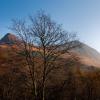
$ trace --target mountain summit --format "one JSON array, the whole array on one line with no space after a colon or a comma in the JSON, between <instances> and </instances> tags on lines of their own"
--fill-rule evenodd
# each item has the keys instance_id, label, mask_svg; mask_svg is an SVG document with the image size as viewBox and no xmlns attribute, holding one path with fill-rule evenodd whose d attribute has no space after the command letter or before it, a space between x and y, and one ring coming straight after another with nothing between
<instances>
[{"instance_id":1,"label":"mountain summit","mask_svg":"<svg viewBox=\"0 0 100 100\"><path fill-rule=\"evenodd\" d=\"M16 37L16 36L11 33L7 33L0 41L0 44L14 44L20 40Z\"/></svg>"}]
</instances>

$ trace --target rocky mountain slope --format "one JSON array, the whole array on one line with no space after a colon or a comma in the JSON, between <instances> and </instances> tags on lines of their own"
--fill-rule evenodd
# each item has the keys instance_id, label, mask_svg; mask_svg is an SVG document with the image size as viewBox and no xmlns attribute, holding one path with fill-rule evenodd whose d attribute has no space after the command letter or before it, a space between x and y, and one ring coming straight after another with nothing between
<instances>
[{"instance_id":1,"label":"rocky mountain slope","mask_svg":"<svg viewBox=\"0 0 100 100\"><path fill-rule=\"evenodd\" d=\"M91 66L100 67L100 53L93 48L83 43L81 43L81 47L74 48L71 52L73 54L74 54L79 57L81 62L86 65ZM8 46L9 44L13 44L17 42L20 42L20 40L14 35L10 33L7 33L2 39L1 37L0 44L2 47L5 47L6 43ZM64 53L62 56L62 58L67 58L67 53Z\"/></svg>"},{"instance_id":2,"label":"rocky mountain slope","mask_svg":"<svg viewBox=\"0 0 100 100\"><path fill-rule=\"evenodd\" d=\"M0 44L13 44L20 41L19 40L15 35L14 35L10 33L7 33L2 39L1 37Z\"/></svg>"}]
</instances>

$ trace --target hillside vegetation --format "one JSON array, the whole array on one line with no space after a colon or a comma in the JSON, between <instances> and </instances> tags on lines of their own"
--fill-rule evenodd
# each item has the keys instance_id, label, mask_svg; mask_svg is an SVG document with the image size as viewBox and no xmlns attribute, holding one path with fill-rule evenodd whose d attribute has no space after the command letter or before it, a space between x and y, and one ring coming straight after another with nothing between
<instances>
[{"instance_id":1,"label":"hillside vegetation","mask_svg":"<svg viewBox=\"0 0 100 100\"><path fill-rule=\"evenodd\" d=\"M75 100L76 97L76 100L99 100L100 96L100 71L94 68L94 70L82 70L81 68L83 65L79 62L79 58L77 57L71 57L67 59L58 59L57 64L59 67L59 69L56 69L52 71L49 76L47 81L46 92L46 100ZM28 71L25 66L25 60L19 55L14 52L12 52L12 50L9 46L3 47L1 45L0 50L0 99L3 100L32 100L32 95L29 80ZM41 70L39 69L37 69L37 73L40 74L39 76L41 77ZM41 81L42 80L37 80L38 82L38 87L40 88L39 84ZM41 60L37 58L37 62L41 62ZM23 66L24 63L24 68Z\"/></svg>"}]
</instances>

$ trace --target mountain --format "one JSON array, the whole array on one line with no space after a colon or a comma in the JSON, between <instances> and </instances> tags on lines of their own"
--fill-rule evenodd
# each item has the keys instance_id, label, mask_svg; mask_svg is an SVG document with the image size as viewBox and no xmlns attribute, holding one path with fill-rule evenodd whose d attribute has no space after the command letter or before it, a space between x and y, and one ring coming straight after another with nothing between
<instances>
[{"instance_id":1,"label":"mountain","mask_svg":"<svg viewBox=\"0 0 100 100\"><path fill-rule=\"evenodd\" d=\"M73 54L79 57L82 64L83 63L85 65L91 66L100 67L100 53L93 48L83 43L81 43L81 47L78 47L71 50L71 54ZM0 41L0 45L1 43L4 48L5 46L5 44L10 45L12 45L16 43L16 42L20 42L20 40L18 39L19 38L14 35L10 33L7 33ZM68 55L67 53L64 53L61 57L65 59L69 56Z\"/></svg>"},{"instance_id":2,"label":"mountain","mask_svg":"<svg viewBox=\"0 0 100 100\"><path fill-rule=\"evenodd\" d=\"M80 58L80 61L77 60L72 58L68 59L68 55L69 54L65 53L61 56L62 58L56 60L57 67L54 68L56 69L51 70L47 78L46 83L46 93L49 98L49 99L46 100L72 100L73 95L77 97L81 97L77 99L82 100L90 100L92 99L87 99L88 95L89 93L90 95L90 89L92 88L93 91L91 92L95 93L97 93L92 96L96 96L94 100L99 100L100 96L100 66L99 68L100 62L100 54L94 49L87 45L83 43L81 43L81 47L74 48L70 53ZM16 99L22 100L26 99L29 100L34 96L32 95L31 97L32 91L31 93L32 88L30 88L31 80L29 71L29 67L24 56L21 56L19 52L17 54L15 50L19 50L19 48L14 50L14 49L10 48L15 45L14 44L15 42L19 42L18 38L14 35L10 34L6 34L1 40L0 51L0 95L6 97L6 95L10 93L12 98L13 96L13 100L17 100L14 98L19 97ZM37 62L35 67L36 69L36 73L35 78L40 91L41 88L42 78L43 73L42 72L43 67L42 64L41 59L38 59L38 57L34 60ZM1 99L0 100L8 100L8 98ZM7 95L9 98L10 96L10 95ZM14 92L14 95L11 95L13 94ZM27 96L28 98L28 99L26 98ZM61 98L62 99L57 99L60 98ZM8 45L11 44L13 45ZM37 99L40 100L42 99ZM12 51L13 49L13 53Z\"/></svg>"},{"instance_id":3,"label":"mountain","mask_svg":"<svg viewBox=\"0 0 100 100\"><path fill-rule=\"evenodd\" d=\"M71 50L71 53L79 57L81 62L82 63L86 65L91 66L100 67L100 53L98 51L91 47L83 43L81 43L81 47L78 47ZM67 58L67 53L66 53L62 55L63 58Z\"/></svg>"},{"instance_id":4,"label":"mountain","mask_svg":"<svg viewBox=\"0 0 100 100\"><path fill-rule=\"evenodd\" d=\"M0 44L11 44L9 45L14 44L17 42L19 42L19 40L16 36L11 33L7 33L0 41Z\"/></svg>"}]
</instances>

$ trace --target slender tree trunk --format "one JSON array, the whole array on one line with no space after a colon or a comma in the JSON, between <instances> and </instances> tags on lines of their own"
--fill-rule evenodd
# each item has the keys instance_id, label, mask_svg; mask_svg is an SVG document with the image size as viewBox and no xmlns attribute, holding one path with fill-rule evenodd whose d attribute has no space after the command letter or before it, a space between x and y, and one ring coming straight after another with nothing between
<instances>
[{"instance_id":1,"label":"slender tree trunk","mask_svg":"<svg viewBox=\"0 0 100 100\"><path fill-rule=\"evenodd\" d=\"M45 86L43 84L42 96L42 100L45 100Z\"/></svg>"},{"instance_id":2,"label":"slender tree trunk","mask_svg":"<svg viewBox=\"0 0 100 100\"><path fill-rule=\"evenodd\" d=\"M44 59L43 66L44 64L43 69L43 79L42 92L42 100L45 100L45 81L46 75L45 77L46 69L46 52L44 44L43 45L43 61Z\"/></svg>"}]
</instances>

